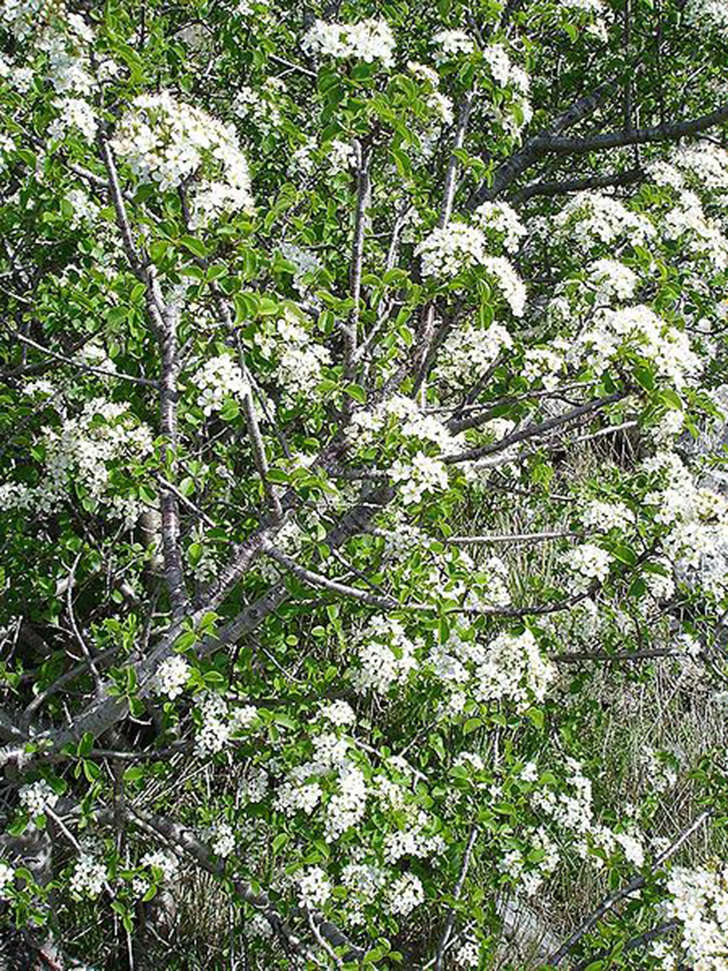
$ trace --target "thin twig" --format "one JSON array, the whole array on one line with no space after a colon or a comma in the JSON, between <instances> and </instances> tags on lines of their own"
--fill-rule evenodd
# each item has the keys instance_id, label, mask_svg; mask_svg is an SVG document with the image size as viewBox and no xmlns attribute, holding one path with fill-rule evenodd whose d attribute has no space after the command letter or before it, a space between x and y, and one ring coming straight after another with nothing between
<instances>
[{"instance_id":1,"label":"thin twig","mask_svg":"<svg viewBox=\"0 0 728 971\"><path fill-rule=\"evenodd\" d=\"M478 834L478 828L475 824L471 829L466 846L460 871L453 894L453 904L457 902L461 894L470 864L472 853ZM444 954L454 926L456 913L454 905L449 911L444 930L437 949L435 964L435 971L442 971Z\"/></svg>"}]
</instances>

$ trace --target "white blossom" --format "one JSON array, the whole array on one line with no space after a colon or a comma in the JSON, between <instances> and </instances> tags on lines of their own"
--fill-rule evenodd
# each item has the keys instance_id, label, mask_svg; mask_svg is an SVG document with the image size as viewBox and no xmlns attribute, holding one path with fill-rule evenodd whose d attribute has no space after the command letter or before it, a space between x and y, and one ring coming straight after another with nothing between
<instances>
[{"instance_id":1,"label":"white blossom","mask_svg":"<svg viewBox=\"0 0 728 971\"><path fill-rule=\"evenodd\" d=\"M54 139L63 138L70 129L77 129L87 141L92 142L95 138L97 127L97 121L92 108L90 104L82 99L66 97L55 100L54 107L58 110L59 114L49 128L49 136Z\"/></svg>"},{"instance_id":2,"label":"white blossom","mask_svg":"<svg viewBox=\"0 0 728 971\"><path fill-rule=\"evenodd\" d=\"M408 916L411 912L423 903L425 898L423 886L419 878L412 873L408 872L399 877L391 886L388 893L389 912L394 915Z\"/></svg>"},{"instance_id":3,"label":"white blossom","mask_svg":"<svg viewBox=\"0 0 728 971\"><path fill-rule=\"evenodd\" d=\"M319 710L319 716L337 726L342 727L355 724L356 716L352 708L346 701L340 700L322 704Z\"/></svg>"},{"instance_id":4,"label":"white blossom","mask_svg":"<svg viewBox=\"0 0 728 971\"><path fill-rule=\"evenodd\" d=\"M424 276L452 277L469 267L480 265L495 279L514 315L523 316L526 300L525 286L509 261L503 257L488 255L486 236L481 229L454 220L446 227L435 227L414 251L422 258L422 272Z\"/></svg>"},{"instance_id":5,"label":"white blossom","mask_svg":"<svg viewBox=\"0 0 728 971\"><path fill-rule=\"evenodd\" d=\"M19 796L21 804L31 817L35 817L44 813L47 808L53 809L60 797L55 793L46 780L42 779L33 783L22 786L19 791Z\"/></svg>"},{"instance_id":6,"label":"white blossom","mask_svg":"<svg viewBox=\"0 0 728 971\"><path fill-rule=\"evenodd\" d=\"M476 652L475 656L473 696L482 701L493 701L501 699L510 699L520 708L524 708L533 702L543 701L548 687L557 675L552 663L542 655L535 638L529 630L517 635L502 633L490 642L483 653Z\"/></svg>"},{"instance_id":7,"label":"white blossom","mask_svg":"<svg viewBox=\"0 0 728 971\"><path fill-rule=\"evenodd\" d=\"M505 249L509 252L514 253L519 249L521 238L527 234L526 228L513 208L505 202L484 202L473 212L473 222L487 233L495 233L497 238L502 238Z\"/></svg>"},{"instance_id":8,"label":"white blossom","mask_svg":"<svg viewBox=\"0 0 728 971\"><path fill-rule=\"evenodd\" d=\"M197 403L205 415L209 415L214 411L220 411L228 398L242 400L247 396L250 390L249 384L244 377L241 369L230 354L223 353L207 361L192 377L192 383L198 390Z\"/></svg>"},{"instance_id":9,"label":"white blossom","mask_svg":"<svg viewBox=\"0 0 728 971\"><path fill-rule=\"evenodd\" d=\"M297 878L299 893L299 902L302 907L317 909L321 908L327 901L331 893L332 887L322 868L317 866L307 867Z\"/></svg>"},{"instance_id":10,"label":"white blossom","mask_svg":"<svg viewBox=\"0 0 728 971\"><path fill-rule=\"evenodd\" d=\"M218 121L201 109L178 102L168 92L140 95L121 119L112 143L115 151L142 180L155 182L161 190L182 186L192 175L203 172L204 176L195 181L191 199L191 228L208 225L225 213L253 210L253 203L247 162L240 148L234 128Z\"/></svg>"},{"instance_id":11,"label":"white blossom","mask_svg":"<svg viewBox=\"0 0 728 971\"><path fill-rule=\"evenodd\" d=\"M393 684L405 681L415 666L415 656L416 644L410 640L401 624L394 619L377 616L370 620L366 634L361 640L358 650L359 661L361 666L357 673L356 684L360 691L372 689L380 693L386 693Z\"/></svg>"},{"instance_id":12,"label":"white blossom","mask_svg":"<svg viewBox=\"0 0 728 971\"><path fill-rule=\"evenodd\" d=\"M434 34L430 43L437 48L437 63L456 57L460 54L468 54L475 49L474 41L465 31L458 29L444 29Z\"/></svg>"},{"instance_id":13,"label":"white blossom","mask_svg":"<svg viewBox=\"0 0 728 971\"><path fill-rule=\"evenodd\" d=\"M651 222L645 217L628 209L616 199L596 191L583 191L575 194L566 204L554 220L554 227L570 244L587 250L596 245L613 244L619 240L627 239L635 243L643 243L655 235L655 229Z\"/></svg>"},{"instance_id":14,"label":"white blossom","mask_svg":"<svg viewBox=\"0 0 728 971\"><path fill-rule=\"evenodd\" d=\"M9 892L12 888L14 882L15 872L13 868L3 861L0 861L0 899L7 899Z\"/></svg>"},{"instance_id":15,"label":"white blossom","mask_svg":"<svg viewBox=\"0 0 728 971\"><path fill-rule=\"evenodd\" d=\"M571 573L570 586L574 593L581 593L586 591L593 582L602 583L608 578L611 561L611 556L607 551L591 543L583 543L563 553L561 557L561 561Z\"/></svg>"},{"instance_id":16,"label":"white blossom","mask_svg":"<svg viewBox=\"0 0 728 971\"><path fill-rule=\"evenodd\" d=\"M379 60L384 67L392 67L396 43L389 25L383 20L367 19L354 24L330 23L318 19L303 38L302 47L306 52L315 55L327 55L337 59L353 59L371 62Z\"/></svg>"},{"instance_id":17,"label":"white blossom","mask_svg":"<svg viewBox=\"0 0 728 971\"><path fill-rule=\"evenodd\" d=\"M182 693L191 671L191 666L182 655L177 654L164 660L157 669L155 676L158 691L172 700Z\"/></svg>"},{"instance_id":18,"label":"white blossom","mask_svg":"<svg viewBox=\"0 0 728 971\"><path fill-rule=\"evenodd\" d=\"M71 891L80 896L97 897L103 889L108 875L105 865L88 854L82 854L76 864L70 882Z\"/></svg>"},{"instance_id":19,"label":"white blossom","mask_svg":"<svg viewBox=\"0 0 728 971\"><path fill-rule=\"evenodd\" d=\"M725 967L725 957L728 952L728 868L724 865L714 869L677 867L672 872L666 885L670 898L666 905L666 916L677 920L680 924L682 945L692 966L703 971L722 971Z\"/></svg>"},{"instance_id":20,"label":"white blossom","mask_svg":"<svg viewBox=\"0 0 728 971\"><path fill-rule=\"evenodd\" d=\"M211 835L211 846L212 852L223 859L229 857L235 850L236 841L234 832L231 826L225 822L219 822L213 827Z\"/></svg>"}]
</instances>

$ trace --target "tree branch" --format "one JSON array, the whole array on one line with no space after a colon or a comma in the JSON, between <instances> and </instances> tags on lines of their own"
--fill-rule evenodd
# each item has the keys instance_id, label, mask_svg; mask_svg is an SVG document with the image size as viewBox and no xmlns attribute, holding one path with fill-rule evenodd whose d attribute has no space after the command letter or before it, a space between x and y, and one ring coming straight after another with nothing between
<instances>
[{"instance_id":1,"label":"tree branch","mask_svg":"<svg viewBox=\"0 0 728 971\"><path fill-rule=\"evenodd\" d=\"M519 204L537 196L553 197L570 193L608 187L622 187L639 183L646 178L646 172L640 168L634 168L620 172L616 172L570 180L535 182L523 187L513 198L514 203Z\"/></svg>"},{"instance_id":2,"label":"tree branch","mask_svg":"<svg viewBox=\"0 0 728 971\"><path fill-rule=\"evenodd\" d=\"M549 957L547 964L558 966L573 948L599 921L607 913L619 902L646 885L646 878L642 875L638 875L621 888L608 895L580 926L570 936L553 955ZM687 827L680 834L673 844L655 857L653 870L657 869L664 862L676 853L687 840L709 817L713 813L710 808L700 813L696 819Z\"/></svg>"}]
</instances>

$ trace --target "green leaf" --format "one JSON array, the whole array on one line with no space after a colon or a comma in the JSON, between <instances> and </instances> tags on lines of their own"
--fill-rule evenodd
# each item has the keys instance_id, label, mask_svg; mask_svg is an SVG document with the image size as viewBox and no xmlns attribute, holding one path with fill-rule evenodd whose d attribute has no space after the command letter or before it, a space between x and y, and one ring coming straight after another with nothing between
<instances>
[{"instance_id":1,"label":"green leaf","mask_svg":"<svg viewBox=\"0 0 728 971\"><path fill-rule=\"evenodd\" d=\"M478 729L478 728L482 727L483 723L482 719L478 717L473 717L466 721L463 727L463 734L467 736Z\"/></svg>"},{"instance_id":2,"label":"green leaf","mask_svg":"<svg viewBox=\"0 0 728 971\"><path fill-rule=\"evenodd\" d=\"M633 566L637 561L637 556L631 548L623 544L618 544L611 549L611 551L615 558L629 566Z\"/></svg>"},{"instance_id":3,"label":"green leaf","mask_svg":"<svg viewBox=\"0 0 728 971\"><path fill-rule=\"evenodd\" d=\"M233 397L227 397L224 402L222 407L220 410L220 417L223 421L230 422L235 421L238 417L240 413L239 403Z\"/></svg>"},{"instance_id":4,"label":"green leaf","mask_svg":"<svg viewBox=\"0 0 728 971\"><path fill-rule=\"evenodd\" d=\"M356 384L349 384L344 389L345 393L358 402L364 404L367 398L366 391L360 386Z\"/></svg>"},{"instance_id":5,"label":"green leaf","mask_svg":"<svg viewBox=\"0 0 728 971\"><path fill-rule=\"evenodd\" d=\"M180 242L186 249L199 258L204 259L207 252L204 244L199 240L194 237L186 235L181 238Z\"/></svg>"},{"instance_id":6,"label":"green leaf","mask_svg":"<svg viewBox=\"0 0 728 971\"><path fill-rule=\"evenodd\" d=\"M645 390L652 391L654 388L654 374L650 368L639 365L634 368L634 376L637 381Z\"/></svg>"},{"instance_id":7,"label":"green leaf","mask_svg":"<svg viewBox=\"0 0 728 971\"><path fill-rule=\"evenodd\" d=\"M675 410L683 410L683 404L681 399L677 393L670 389L665 389L661 391L660 397L664 404Z\"/></svg>"},{"instance_id":8,"label":"green leaf","mask_svg":"<svg viewBox=\"0 0 728 971\"><path fill-rule=\"evenodd\" d=\"M96 781L99 777L101 773L101 769L95 762L85 759L83 761L83 771L87 781L92 782Z\"/></svg>"},{"instance_id":9,"label":"green leaf","mask_svg":"<svg viewBox=\"0 0 728 971\"><path fill-rule=\"evenodd\" d=\"M198 634L194 631L187 631L178 636L174 643L174 650L179 653L183 652L195 646L198 640Z\"/></svg>"},{"instance_id":10,"label":"green leaf","mask_svg":"<svg viewBox=\"0 0 728 971\"><path fill-rule=\"evenodd\" d=\"M272 850L274 854L287 844L289 840L289 835L285 833L280 833L272 840Z\"/></svg>"},{"instance_id":11,"label":"green leaf","mask_svg":"<svg viewBox=\"0 0 728 971\"><path fill-rule=\"evenodd\" d=\"M88 755L92 750L94 742L94 737L90 732L85 732L79 741L77 749L77 756L82 757Z\"/></svg>"},{"instance_id":12,"label":"green leaf","mask_svg":"<svg viewBox=\"0 0 728 971\"><path fill-rule=\"evenodd\" d=\"M402 178L409 179L412 171L411 163L407 155L398 149L392 147L391 152L394 161L398 175Z\"/></svg>"}]
</instances>

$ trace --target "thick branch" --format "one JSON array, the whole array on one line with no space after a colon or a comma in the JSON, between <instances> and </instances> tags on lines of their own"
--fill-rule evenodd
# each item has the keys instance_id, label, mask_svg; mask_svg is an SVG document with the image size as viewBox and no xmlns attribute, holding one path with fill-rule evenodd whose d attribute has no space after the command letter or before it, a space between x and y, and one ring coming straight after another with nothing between
<instances>
[{"instance_id":1,"label":"thick branch","mask_svg":"<svg viewBox=\"0 0 728 971\"><path fill-rule=\"evenodd\" d=\"M548 960L548 964L558 966L578 942L583 937L619 902L645 886L647 878L642 875L638 875L625 885L607 896L601 903ZM676 853L687 840L709 817L712 813L711 808L700 813L696 819L687 827L682 832L671 846L655 857L654 869L658 868L664 862Z\"/></svg>"},{"instance_id":2,"label":"thick branch","mask_svg":"<svg viewBox=\"0 0 728 971\"><path fill-rule=\"evenodd\" d=\"M636 184L644 180L647 174L640 168L634 168L621 172L614 172L603 175L560 181L548 181L531 183L518 192L514 198L514 203L522 203L536 196L553 197L581 191L610 187L621 187Z\"/></svg>"},{"instance_id":3,"label":"thick branch","mask_svg":"<svg viewBox=\"0 0 728 971\"><path fill-rule=\"evenodd\" d=\"M542 422L529 425L506 436L497 442L452 455L444 456L443 461L447 464L455 464L465 461L471 461L500 452L513 445L544 434L623 399L627 396L627 392L621 391L594 400L578 406L565 414Z\"/></svg>"}]
</instances>

